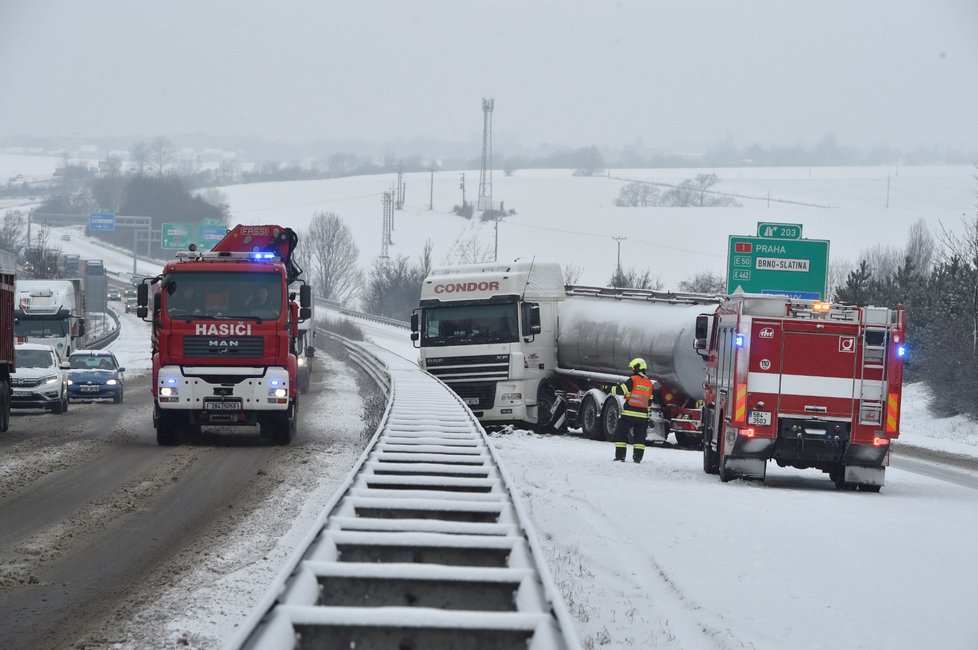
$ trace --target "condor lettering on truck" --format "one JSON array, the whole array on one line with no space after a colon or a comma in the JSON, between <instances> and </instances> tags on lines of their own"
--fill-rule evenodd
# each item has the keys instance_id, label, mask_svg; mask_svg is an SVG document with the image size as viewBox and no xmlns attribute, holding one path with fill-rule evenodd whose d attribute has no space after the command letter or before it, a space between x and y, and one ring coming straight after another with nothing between
<instances>
[{"instance_id":1,"label":"condor lettering on truck","mask_svg":"<svg viewBox=\"0 0 978 650\"><path fill-rule=\"evenodd\" d=\"M197 323L195 326L195 334L199 335L216 336L232 336L251 335L252 331L252 327L250 323L227 323L215 324Z\"/></svg>"},{"instance_id":2,"label":"condor lettering on truck","mask_svg":"<svg viewBox=\"0 0 978 650\"><path fill-rule=\"evenodd\" d=\"M433 289L436 294L445 293L458 293L482 291L493 291L498 290L500 285L498 281L482 281L480 282L464 282L444 284L436 284Z\"/></svg>"}]
</instances>

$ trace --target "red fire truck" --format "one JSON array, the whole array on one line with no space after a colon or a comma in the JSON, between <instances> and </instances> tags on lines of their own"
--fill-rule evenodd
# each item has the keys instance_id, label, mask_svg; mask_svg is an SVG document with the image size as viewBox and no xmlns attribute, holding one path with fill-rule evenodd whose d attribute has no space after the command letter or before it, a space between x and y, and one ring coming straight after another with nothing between
<instances>
[{"instance_id":1,"label":"red fire truck","mask_svg":"<svg viewBox=\"0 0 978 650\"><path fill-rule=\"evenodd\" d=\"M814 468L827 472L838 488L879 492L889 460L890 442L898 437L905 333L905 312L899 305L896 309L835 305L817 301L756 294L734 294L711 314L698 316L694 346L708 360L705 387L703 468L707 473L718 474L723 482L740 477L764 479L768 459L783 467Z\"/></svg>"},{"instance_id":2,"label":"red fire truck","mask_svg":"<svg viewBox=\"0 0 978 650\"><path fill-rule=\"evenodd\" d=\"M289 444L296 431L298 402L296 341L299 322L310 316L311 288L302 282L297 305L288 286L302 273L292 259L298 236L290 229L272 225L249 226L237 225L207 253L192 248L166 264L161 275L139 284L137 316L152 322L154 421L159 445L178 445L181 433L196 433L202 425L259 425L261 435L280 444Z\"/></svg>"}]
</instances>

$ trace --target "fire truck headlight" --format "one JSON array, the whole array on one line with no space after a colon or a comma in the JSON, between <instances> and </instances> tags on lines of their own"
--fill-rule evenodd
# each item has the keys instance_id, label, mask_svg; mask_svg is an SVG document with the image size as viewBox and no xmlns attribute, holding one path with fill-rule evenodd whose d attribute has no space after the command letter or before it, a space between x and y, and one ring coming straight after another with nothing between
<instances>
[{"instance_id":1,"label":"fire truck headlight","mask_svg":"<svg viewBox=\"0 0 978 650\"><path fill-rule=\"evenodd\" d=\"M288 394L288 390L285 388L275 388L269 390L269 396L277 398L285 398Z\"/></svg>"},{"instance_id":2,"label":"fire truck headlight","mask_svg":"<svg viewBox=\"0 0 978 650\"><path fill-rule=\"evenodd\" d=\"M176 387L164 386L160 388L160 397L170 397L177 396L178 392Z\"/></svg>"}]
</instances>

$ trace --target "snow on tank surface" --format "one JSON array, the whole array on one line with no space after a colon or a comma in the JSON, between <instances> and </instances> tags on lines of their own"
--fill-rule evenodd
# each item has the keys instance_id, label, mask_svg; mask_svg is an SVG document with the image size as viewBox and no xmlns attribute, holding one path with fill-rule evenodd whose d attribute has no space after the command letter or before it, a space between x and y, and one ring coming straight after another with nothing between
<instances>
[{"instance_id":1,"label":"snow on tank surface","mask_svg":"<svg viewBox=\"0 0 978 650\"><path fill-rule=\"evenodd\" d=\"M643 357L649 364L649 377L658 380L672 390L679 390L692 399L703 399L703 382L706 372L706 361L693 348L696 316L714 312L718 300L705 297L699 303L656 301L608 296L588 296L571 294L559 306L559 334L557 344L557 365L562 369L622 375L628 374L629 362L636 357Z\"/></svg>"}]
</instances>

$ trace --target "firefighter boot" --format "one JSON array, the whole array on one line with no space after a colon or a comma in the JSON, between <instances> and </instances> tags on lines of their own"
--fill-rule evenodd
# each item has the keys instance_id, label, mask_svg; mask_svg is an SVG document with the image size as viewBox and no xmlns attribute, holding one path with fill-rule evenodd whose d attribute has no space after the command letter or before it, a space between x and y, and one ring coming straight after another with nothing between
<instances>
[{"instance_id":1,"label":"firefighter boot","mask_svg":"<svg viewBox=\"0 0 978 650\"><path fill-rule=\"evenodd\" d=\"M617 461L624 462L625 460L627 450L626 445L617 443L615 445L615 456L614 460Z\"/></svg>"},{"instance_id":2,"label":"firefighter boot","mask_svg":"<svg viewBox=\"0 0 978 650\"><path fill-rule=\"evenodd\" d=\"M633 461L636 463L641 463L644 455L644 446L640 446L636 445L633 450Z\"/></svg>"}]
</instances>

